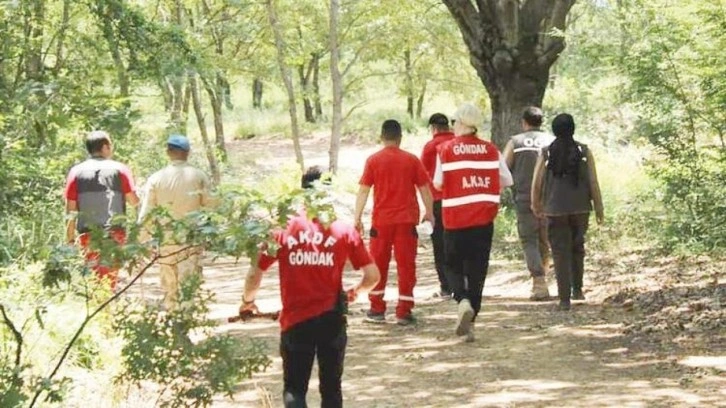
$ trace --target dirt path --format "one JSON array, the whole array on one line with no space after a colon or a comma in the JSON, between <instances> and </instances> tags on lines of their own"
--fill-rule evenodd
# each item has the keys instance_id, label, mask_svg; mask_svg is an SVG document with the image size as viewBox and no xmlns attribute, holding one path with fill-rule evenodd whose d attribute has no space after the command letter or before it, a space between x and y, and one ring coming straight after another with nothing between
<instances>
[{"instance_id":1,"label":"dirt path","mask_svg":"<svg viewBox=\"0 0 726 408\"><path fill-rule=\"evenodd\" d=\"M352 305L343 389L346 407L470 407L559 406L576 407L726 406L726 378L717 374L694 375L686 355L673 355L651 350L622 334L629 317L621 308L604 308L597 298L576 304L571 313L553 312L554 302L534 303L527 300L529 279L521 263L494 259L486 282L484 307L477 324L477 341L465 344L453 334L455 303L430 299L437 286L430 248L420 247L417 262L419 280L415 292L418 323L415 327L398 327L391 315L385 326L363 322L367 299L360 299ZM269 397L274 407L281 406L281 362L277 352L279 331L276 323L223 324L219 330L237 335L261 339L268 345L273 364L270 369L240 384L233 401L219 396L214 407L263 407L263 400ZM216 301L211 310L212 317L223 317L234 313L239 303L247 263L216 262L205 267L206 287L216 293ZM286 141L253 140L233 147L242 157L237 168L272 170L291 161ZM264 277L257 303L263 311L280 308L276 267ZM369 146L346 146L341 155L344 171L359 172L366 156L376 148ZM318 140L304 145L309 164L324 164L328 148ZM316 374L314 370L308 397L309 406L319 406ZM396 286L390 282L385 299L396 299ZM345 278L351 285L357 278L354 272L347 272ZM412 141L408 147L418 152L421 141ZM155 280L152 275L146 284L153 290ZM390 281L395 283L395 266L393 262ZM550 292L555 294L554 280L550 279ZM592 284L586 272L586 287ZM395 306L389 302L389 314Z\"/></svg>"},{"instance_id":2,"label":"dirt path","mask_svg":"<svg viewBox=\"0 0 726 408\"><path fill-rule=\"evenodd\" d=\"M526 300L527 288L523 273L513 263L493 262L485 290L485 304L477 326L477 341L471 344L463 342L452 334L456 316L454 302L431 301L430 296L437 288L430 251L422 248L418 265L420 278L416 290L418 324L414 327L398 327L391 316L385 326L363 322L363 313L367 305L364 298L353 305L349 328L349 339L343 388L347 407L414 407L545 406L619 407L672 406L726 406L726 378L714 376L685 384L686 367L679 364L686 356L663 357L651 352L645 352L622 335L623 319L621 310L604 309L593 302L578 303L571 313L552 312L553 303L534 303ZM214 407L261 407L262 396L267 392L276 407L281 405L281 362L276 352L278 344L278 327L272 323L248 323L222 326L221 330L264 340L268 345L274 360L273 366L265 373L241 384L234 401L220 398ZM219 298L212 314L219 317L234 311L240 299L242 266L229 264L205 269L205 278ZM277 274L274 270L264 277L259 298L260 307L268 310L279 308ZM319 406L316 375L314 371L308 400L311 406ZM395 299L395 287L389 287L385 298ZM347 281L354 282L355 274L347 273Z\"/></svg>"}]
</instances>

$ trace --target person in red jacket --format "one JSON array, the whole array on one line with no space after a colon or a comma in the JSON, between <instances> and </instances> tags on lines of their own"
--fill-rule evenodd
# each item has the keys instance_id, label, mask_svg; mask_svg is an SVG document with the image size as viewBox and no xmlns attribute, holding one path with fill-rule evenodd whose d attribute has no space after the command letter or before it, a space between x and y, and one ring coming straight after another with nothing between
<instances>
[{"instance_id":1,"label":"person in red jacket","mask_svg":"<svg viewBox=\"0 0 726 408\"><path fill-rule=\"evenodd\" d=\"M370 233L370 251L381 274L381 279L373 290L369 293L370 309L367 313L368 322L385 322L386 305L384 296L392 250L395 256L397 266L399 295L396 310L397 323L405 326L416 322L412 314L414 303L413 291L416 281L416 269L415 260L417 248L417 235L416 226L419 221L419 208L416 196L417 188L425 205L424 219L434 224L431 193L429 189L429 179L423 166L416 156L399 148L402 136L400 123L394 120L386 120L382 126L381 138L385 147L367 159L362 177L356 203L355 214L356 228L361 232L363 228L362 215L371 187L374 191L374 200Z\"/></svg>"},{"instance_id":2,"label":"person in red jacket","mask_svg":"<svg viewBox=\"0 0 726 408\"><path fill-rule=\"evenodd\" d=\"M482 121L481 111L473 104L463 104L453 116L455 138L441 146L433 183L435 187L442 191L442 213L444 228L445 256L448 274L447 279L452 289L454 298L458 303L457 335L466 337L467 341L474 341L473 323L481 308L482 294L488 266L493 234L493 222L498 212L501 189L512 185L512 176L501 154L493 143L480 139L477 135L477 129Z\"/></svg>"},{"instance_id":3,"label":"person in red jacket","mask_svg":"<svg viewBox=\"0 0 726 408\"><path fill-rule=\"evenodd\" d=\"M441 203L442 195L440 191L433 188L431 190L433 197L433 210L435 222L431 237L433 248L435 268L437 273L440 285L440 290L433 296L445 299L451 299L451 290L446 280L444 253L443 223L441 215ZM439 147L444 143L454 138L454 133L450 131L448 118L443 113L436 113L430 116L428 123L432 134L432 139L425 144L421 156L421 161L432 181L435 171Z\"/></svg>"},{"instance_id":4,"label":"person in red jacket","mask_svg":"<svg viewBox=\"0 0 726 408\"><path fill-rule=\"evenodd\" d=\"M262 253L247 275L240 313L249 311L256 312L255 297L261 282L262 275L274 262L279 261L279 275L282 306L280 317L281 332L280 349L283 362L284 389L283 393L284 407L304 407L313 363L316 356L318 361L322 407L342 407L341 381L347 340L345 311L347 302L355 299L360 292L371 290L379 278L379 273L364 245L362 238L353 226L337 220L326 226L317 219L309 217L303 212L291 219L284 230L275 231L274 238L279 246L276 254ZM342 273L348 258L355 269L362 269L364 274L358 285L343 292ZM302 179L303 188L312 188L315 181L320 179L322 171L317 167L312 167L306 172Z\"/></svg>"}]
</instances>

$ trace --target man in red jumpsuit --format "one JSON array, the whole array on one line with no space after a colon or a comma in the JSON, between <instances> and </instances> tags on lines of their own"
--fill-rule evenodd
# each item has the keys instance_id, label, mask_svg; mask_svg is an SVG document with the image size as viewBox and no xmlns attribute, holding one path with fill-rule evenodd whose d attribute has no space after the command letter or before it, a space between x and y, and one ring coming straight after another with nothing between
<instances>
[{"instance_id":1,"label":"man in red jumpsuit","mask_svg":"<svg viewBox=\"0 0 726 408\"><path fill-rule=\"evenodd\" d=\"M405 151L400 148L402 133L400 123L394 120L386 120L382 126L381 137L384 147L367 159L363 174L360 180L355 212L356 229L363 230L362 215L371 188L373 188L373 200L372 225L370 231L370 251L381 274L381 279L369 295L371 305L367 315L368 320L374 322L385 322L386 303L384 296L392 250L397 264L399 296L395 314L399 325L413 324L415 319L411 312L414 305L413 291L416 281L416 267L415 262L418 240L416 226L419 222L419 207L416 196L418 190L425 206L424 219L434 224L432 197L429 187L429 178L420 160L414 155Z\"/></svg>"}]
</instances>

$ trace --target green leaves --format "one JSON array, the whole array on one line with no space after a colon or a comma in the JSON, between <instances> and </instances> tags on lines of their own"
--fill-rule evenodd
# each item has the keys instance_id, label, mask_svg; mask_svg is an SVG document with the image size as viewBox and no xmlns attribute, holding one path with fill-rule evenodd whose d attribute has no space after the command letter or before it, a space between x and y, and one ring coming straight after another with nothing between
<instances>
[{"instance_id":1,"label":"green leaves","mask_svg":"<svg viewBox=\"0 0 726 408\"><path fill-rule=\"evenodd\" d=\"M264 343L251 339L242 340L234 336L213 334L210 330L215 324L206 317L212 297L208 292L201 290L201 277L192 275L182 282L179 308L172 311L162 311L155 307L130 301L122 307L115 324L125 341L122 351L124 370L115 381L139 386L145 380L153 381L163 386L159 398L162 406L207 406L211 404L213 394L221 392L231 396L237 383L242 379L264 370L271 364ZM205 335L205 339L193 344L188 335L192 333Z\"/></svg>"}]
</instances>

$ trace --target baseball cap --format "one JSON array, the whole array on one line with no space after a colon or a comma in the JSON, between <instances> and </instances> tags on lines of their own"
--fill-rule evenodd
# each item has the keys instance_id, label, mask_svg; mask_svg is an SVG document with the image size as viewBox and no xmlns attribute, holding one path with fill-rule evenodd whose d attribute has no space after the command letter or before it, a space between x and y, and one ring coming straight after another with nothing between
<instances>
[{"instance_id":1,"label":"baseball cap","mask_svg":"<svg viewBox=\"0 0 726 408\"><path fill-rule=\"evenodd\" d=\"M474 104L470 103L463 103L457 110L452 117L452 120L461 123L461 124L471 128L480 128L483 122L483 117L481 111Z\"/></svg>"},{"instance_id":2,"label":"baseball cap","mask_svg":"<svg viewBox=\"0 0 726 408\"><path fill-rule=\"evenodd\" d=\"M447 126L449 125L449 121L448 119L444 114L440 113L435 113L429 117L428 125L432 125Z\"/></svg>"},{"instance_id":3,"label":"baseball cap","mask_svg":"<svg viewBox=\"0 0 726 408\"><path fill-rule=\"evenodd\" d=\"M190 143L187 137L182 135L174 134L169 137L167 141L167 146L179 149L185 151L190 151Z\"/></svg>"}]
</instances>

